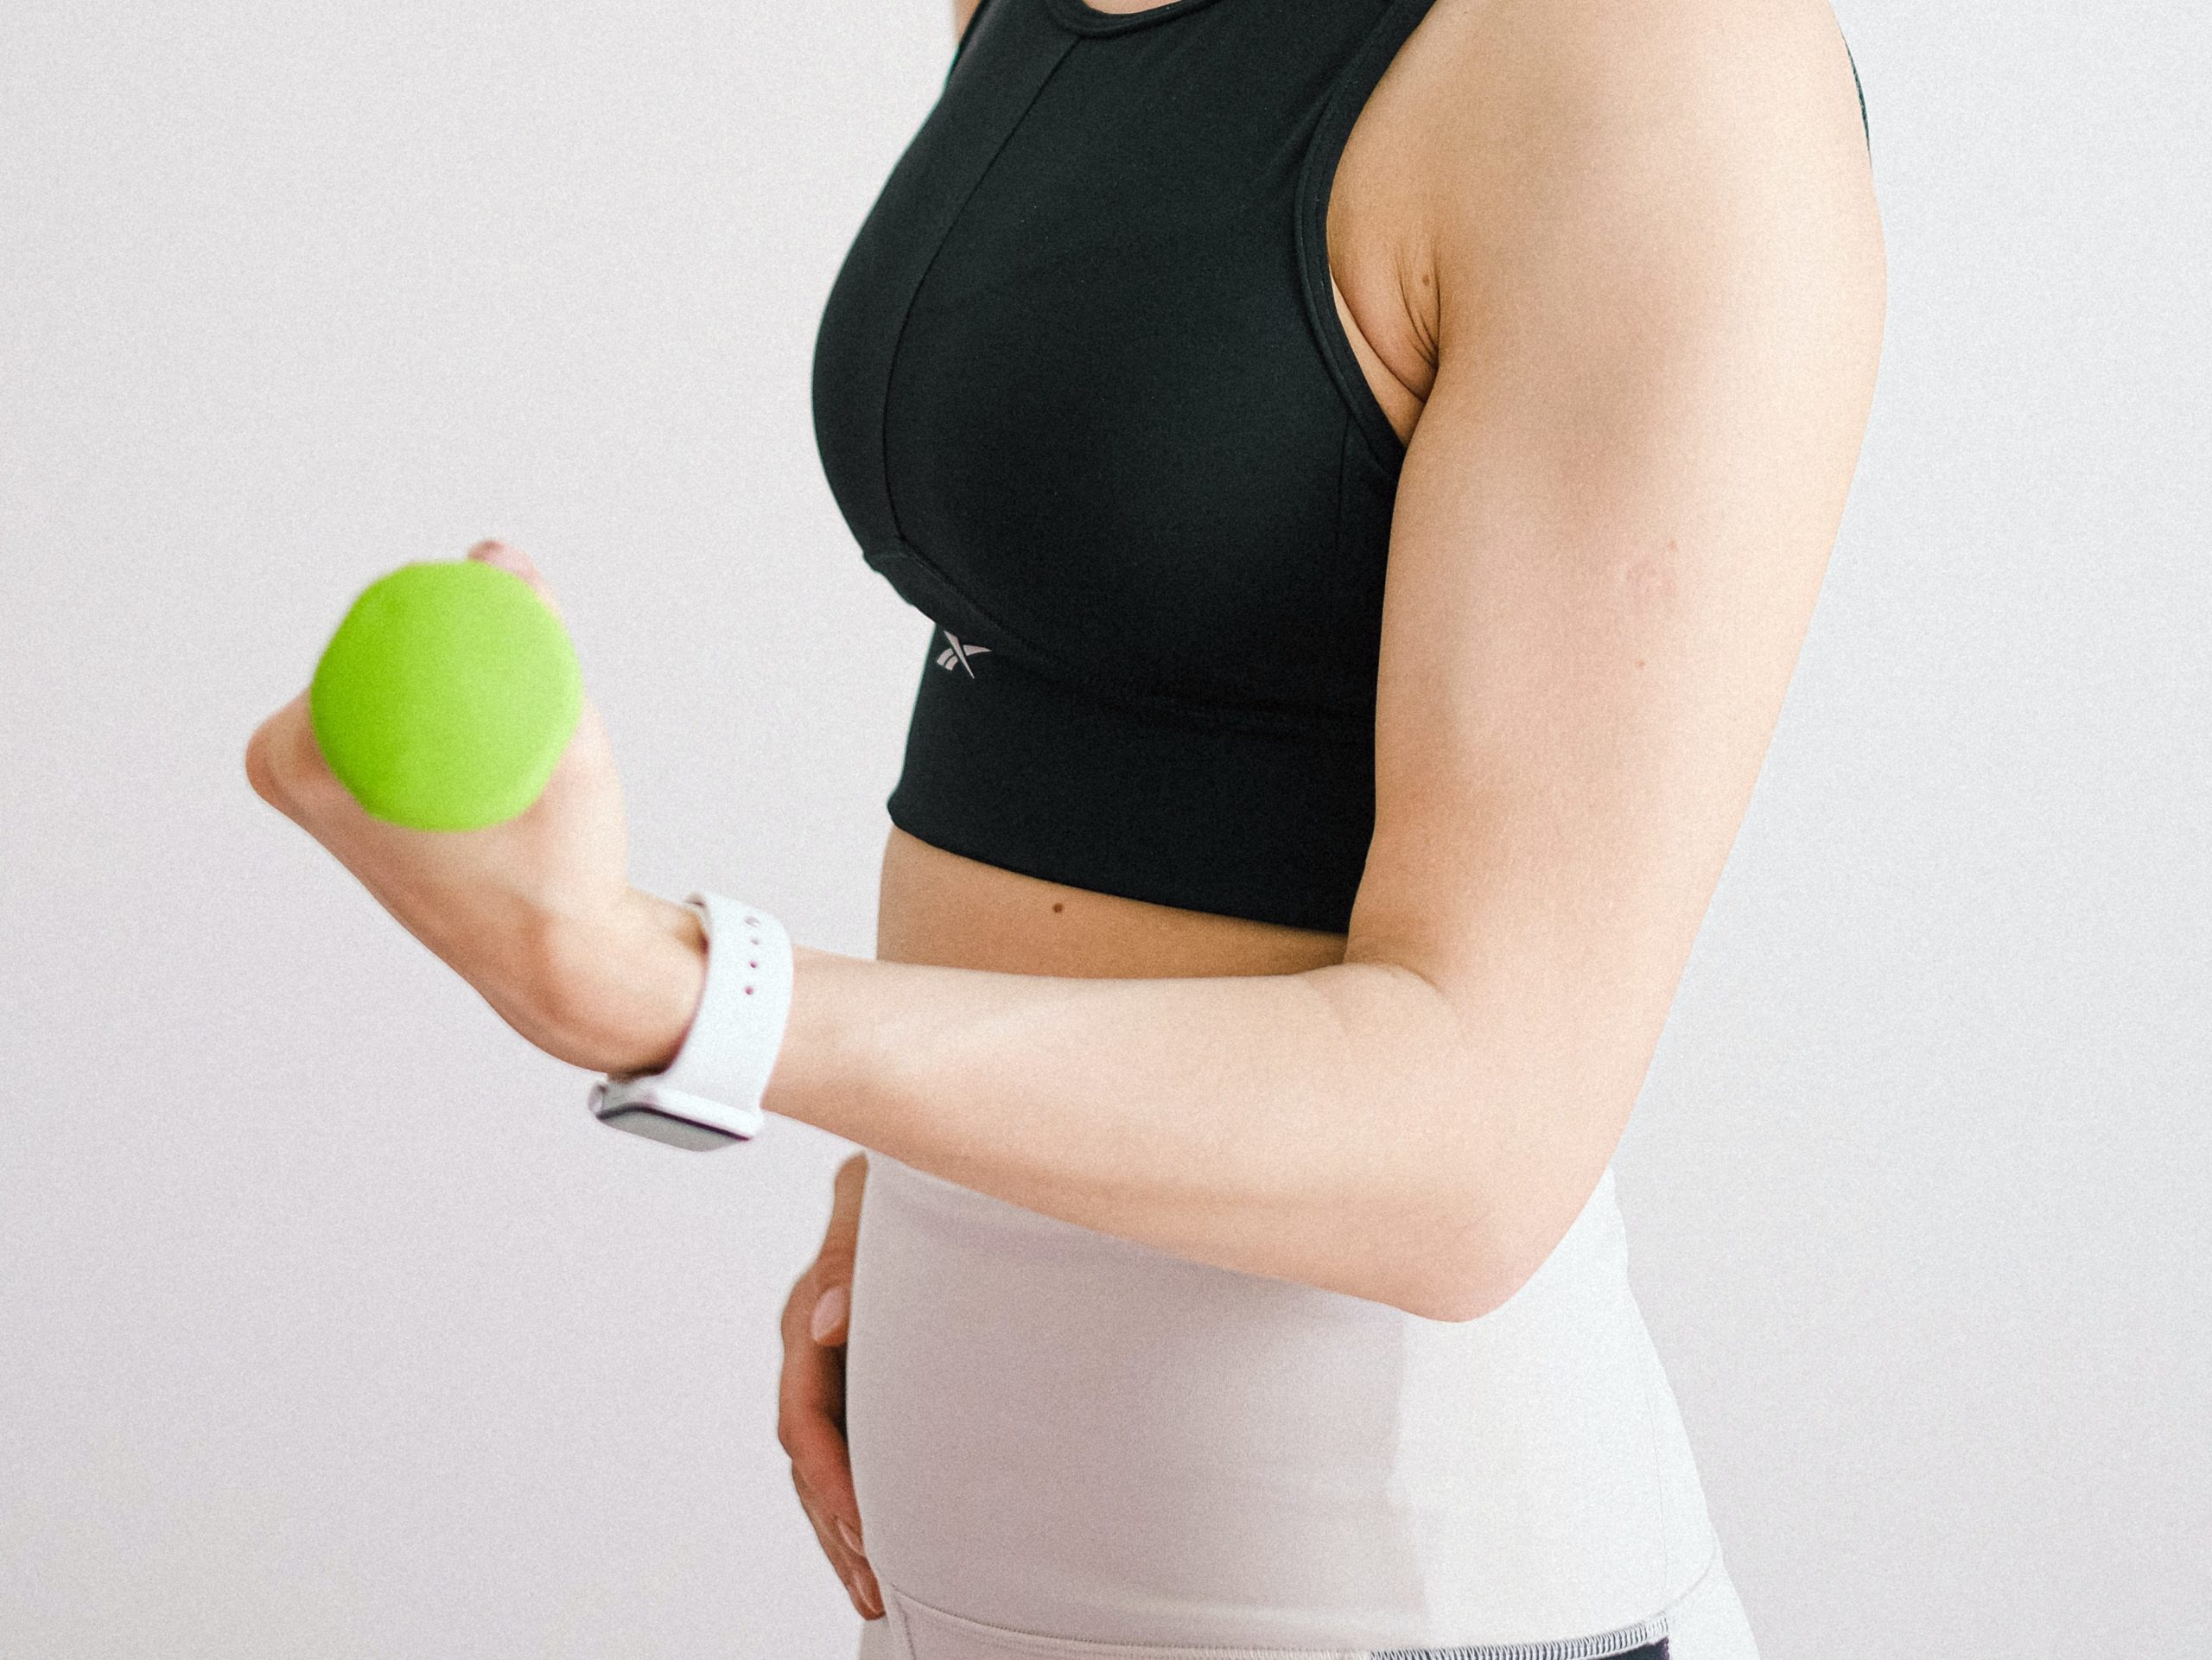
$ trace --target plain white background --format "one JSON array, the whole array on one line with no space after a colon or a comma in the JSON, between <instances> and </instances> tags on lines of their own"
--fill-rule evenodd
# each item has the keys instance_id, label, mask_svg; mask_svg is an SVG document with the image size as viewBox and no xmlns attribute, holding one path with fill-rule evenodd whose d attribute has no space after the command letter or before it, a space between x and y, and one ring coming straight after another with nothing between
<instances>
[{"instance_id":1,"label":"plain white background","mask_svg":"<svg viewBox=\"0 0 2212 1660\"><path fill-rule=\"evenodd\" d=\"M859 1625L802 1517L774 1433L779 1308L817 1243L842 1142L783 1119L749 1148L693 1156L606 1131L584 1110L588 1077L529 1047L243 779L251 728L299 689L352 595L383 571L497 534L531 550L557 588L626 778L637 884L674 898L702 885L772 906L804 943L869 955L883 814L931 626L862 566L820 474L807 401L813 331L838 261L950 60L946 0L823 0L780 6L12 0L0 15L0 1652L16 1660L159 1656L842 1660ZM2206 23L2177 5L1857 3L1840 13L1865 79L1892 270L1887 356L1857 487L1770 756L1618 1163L1635 1282L1683 1407L1732 1568L1767 1657L2165 1655L2212 1641L2212 1212L2208 694Z\"/></svg>"}]
</instances>

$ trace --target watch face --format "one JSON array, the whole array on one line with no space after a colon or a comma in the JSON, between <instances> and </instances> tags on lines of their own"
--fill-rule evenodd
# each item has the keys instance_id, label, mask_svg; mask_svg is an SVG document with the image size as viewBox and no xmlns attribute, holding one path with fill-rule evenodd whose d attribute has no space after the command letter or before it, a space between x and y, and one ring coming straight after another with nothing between
<instances>
[{"instance_id":1,"label":"watch face","mask_svg":"<svg viewBox=\"0 0 2212 1660\"><path fill-rule=\"evenodd\" d=\"M600 1115L602 1123L687 1150L713 1150L745 1139L715 1128L633 1103Z\"/></svg>"}]
</instances>

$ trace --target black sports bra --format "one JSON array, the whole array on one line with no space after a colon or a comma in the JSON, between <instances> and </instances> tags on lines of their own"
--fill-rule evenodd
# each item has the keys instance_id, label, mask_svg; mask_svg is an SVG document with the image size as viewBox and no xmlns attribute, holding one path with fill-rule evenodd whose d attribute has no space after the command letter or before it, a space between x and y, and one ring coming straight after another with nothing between
<instances>
[{"instance_id":1,"label":"black sports bra","mask_svg":"<svg viewBox=\"0 0 2212 1660\"><path fill-rule=\"evenodd\" d=\"M1372 833L1375 696L1387 544L1403 448L1365 379L1334 308L1324 232L1327 196L1344 143L1365 99L1432 0L1180 0L1119 16L1071 0L982 0L935 102L863 222L827 299L814 350L811 408L826 479L868 565L934 622L888 816L902 830L956 853L1057 882L1181 907L1344 932Z\"/></svg>"}]
</instances>

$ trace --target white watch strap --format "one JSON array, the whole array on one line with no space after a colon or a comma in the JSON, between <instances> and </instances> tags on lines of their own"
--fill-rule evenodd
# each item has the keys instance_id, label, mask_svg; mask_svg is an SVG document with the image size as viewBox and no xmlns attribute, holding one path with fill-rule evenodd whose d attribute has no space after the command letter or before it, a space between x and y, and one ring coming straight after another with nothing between
<instances>
[{"instance_id":1,"label":"white watch strap","mask_svg":"<svg viewBox=\"0 0 2212 1660\"><path fill-rule=\"evenodd\" d=\"M605 1122L680 1146L706 1148L757 1135L766 1116L760 1104L788 1023L793 980L793 953L788 932L771 913L702 890L683 901L699 918L709 944L702 999L675 1059L660 1072L625 1078L602 1078L592 1088L591 1110Z\"/></svg>"}]
</instances>

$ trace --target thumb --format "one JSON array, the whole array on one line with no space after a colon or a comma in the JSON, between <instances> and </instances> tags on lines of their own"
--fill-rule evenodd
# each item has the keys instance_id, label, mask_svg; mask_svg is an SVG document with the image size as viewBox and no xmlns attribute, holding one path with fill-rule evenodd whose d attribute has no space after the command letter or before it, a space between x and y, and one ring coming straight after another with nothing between
<instances>
[{"instance_id":1,"label":"thumb","mask_svg":"<svg viewBox=\"0 0 2212 1660\"><path fill-rule=\"evenodd\" d=\"M558 619L562 615L558 601L526 553L494 539L486 539L468 549L467 558L505 569L527 582L538 597Z\"/></svg>"},{"instance_id":2,"label":"thumb","mask_svg":"<svg viewBox=\"0 0 2212 1660\"><path fill-rule=\"evenodd\" d=\"M849 1312L849 1292L847 1285L841 1282L830 1286L817 1299L810 1320L810 1332L817 1343L833 1345L841 1340Z\"/></svg>"}]
</instances>

